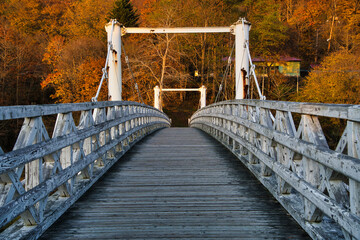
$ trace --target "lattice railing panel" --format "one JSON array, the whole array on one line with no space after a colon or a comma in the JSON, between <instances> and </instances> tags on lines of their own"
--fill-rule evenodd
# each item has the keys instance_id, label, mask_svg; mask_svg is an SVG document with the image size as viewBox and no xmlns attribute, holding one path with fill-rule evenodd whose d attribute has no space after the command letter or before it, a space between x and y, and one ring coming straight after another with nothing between
<instances>
[{"instance_id":1,"label":"lattice railing panel","mask_svg":"<svg viewBox=\"0 0 360 240\"><path fill-rule=\"evenodd\" d=\"M202 129L220 141L240 159L268 189L296 220L309 234L313 239L360 239L360 111L360 105L337 105L250 100L235 100L215 104L201 109L193 115L190 121L190 126ZM343 119L346 123L346 127L335 150L330 149L318 117ZM295 117L300 118L296 125L294 119Z\"/></svg>"},{"instance_id":2,"label":"lattice railing panel","mask_svg":"<svg viewBox=\"0 0 360 240\"><path fill-rule=\"evenodd\" d=\"M0 121L12 119L25 119L12 152L5 153L0 149L0 239L36 239L57 219L88 189L134 144L145 136L158 129L170 126L170 121L165 114L149 106L132 102L99 102L95 103L69 104L34 106L24 106L0 107ZM51 130L53 134L50 138L42 118L51 115L57 116L56 123ZM80 119L74 119L74 112L80 112Z\"/></svg>"}]
</instances>

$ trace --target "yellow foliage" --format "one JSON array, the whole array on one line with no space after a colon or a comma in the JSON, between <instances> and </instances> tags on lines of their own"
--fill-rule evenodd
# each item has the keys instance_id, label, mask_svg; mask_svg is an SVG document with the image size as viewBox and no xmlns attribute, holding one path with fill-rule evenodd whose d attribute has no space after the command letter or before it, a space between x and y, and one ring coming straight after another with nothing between
<instances>
[{"instance_id":1,"label":"yellow foliage","mask_svg":"<svg viewBox=\"0 0 360 240\"><path fill-rule=\"evenodd\" d=\"M67 34L73 37L85 36L89 37L93 37L104 40L106 35L104 27L107 22L106 17L113 4L113 0L84 0L82 1L73 1L64 16L67 22L68 27Z\"/></svg>"},{"instance_id":2,"label":"yellow foliage","mask_svg":"<svg viewBox=\"0 0 360 240\"><path fill-rule=\"evenodd\" d=\"M325 58L320 66L316 67L309 75L306 79L304 88L300 91L298 100L302 101L306 101L324 103L353 104L360 104L360 58L355 54L345 51L340 51L332 54Z\"/></svg>"}]
</instances>

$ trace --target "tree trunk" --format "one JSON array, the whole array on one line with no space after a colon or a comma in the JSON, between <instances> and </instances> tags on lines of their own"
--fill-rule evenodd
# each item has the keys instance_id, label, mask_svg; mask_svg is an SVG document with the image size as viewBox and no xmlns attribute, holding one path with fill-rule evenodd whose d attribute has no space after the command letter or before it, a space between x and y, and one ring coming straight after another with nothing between
<instances>
[{"instance_id":1,"label":"tree trunk","mask_svg":"<svg viewBox=\"0 0 360 240\"><path fill-rule=\"evenodd\" d=\"M201 39L202 39L201 48L201 85L205 84L204 83L204 79L205 65L205 52L206 48L205 50L206 33L204 33Z\"/></svg>"},{"instance_id":2,"label":"tree trunk","mask_svg":"<svg viewBox=\"0 0 360 240\"><path fill-rule=\"evenodd\" d=\"M166 65L167 57L169 49L169 37L167 33L166 35L166 47L164 55L162 57L162 66L161 70L160 85L160 97L159 95L160 110L162 110L163 106L163 93L162 91L164 82L164 78L166 69Z\"/></svg>"},{"instance_id":3,"label":"tree trunk","mask_svg":"<svg viewBox=\"0 0 360 240\"><path fill-rule=\"evenodd\" d=\"M213 53L213 72L214 72L212 85L212 89L211 102L213 103L215 100L216 95L215 94L218 81L217 76L217 65L216 58L217 60L216 55L216 47L214 47L213 50L212 55Z\"/></svg>"},{"instance_id":4,"label":"tree trunk","mask_svg":"<svg viewBox=\"0 0 360 240\"><path fill-rule=\"evenodd\" d=\"M204 83L205 64L205 60L206 44L207 37L206 33L204 33L201 38L202 39L201 44L201 85L205 84ZM205 19L205 22L204 27L207 27L207 22Z\"/></svg>"}]
</instances>

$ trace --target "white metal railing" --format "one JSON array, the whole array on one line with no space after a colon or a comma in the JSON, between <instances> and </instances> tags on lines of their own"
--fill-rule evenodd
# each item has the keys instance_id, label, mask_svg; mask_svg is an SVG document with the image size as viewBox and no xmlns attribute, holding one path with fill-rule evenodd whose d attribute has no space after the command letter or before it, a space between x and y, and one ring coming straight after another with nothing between
<instances>
[{"instance_id":1,"label":"white metal railing","mask_svg":"<svg viewBox=\"0 0 360 240\"><path fill-rule=\"evenodd\" d=\"M352 105L318 104L251 100L233 100L211 105L197 111L190 120L190 126L198 128L208 133L218 140L237 156L307 232L314 239L360 239L360 105ZM335 150L329 148L318 117L343 119L346 123L346 127Z\"/></svg>"},{"instance_id":2,"label":"white metal railing","mask_svg":"<svg viewBox=\"0 0 360 240\"><path fill-rule=\"evenodd\" d=\"M25 119L12 152L5 153L0 149L0 239L36 239L53 223L85 192L134 144L145 136L158 129L170 126L170 121L165 114L147 105L131 102L98 102L90 103L26 106L0 107L0 121L15 119ZM57 116L56 122L52 129L53 133L50 139L42 117L51 115ZM76 127L74 120L75 116L74 111L79 115L79 123Z\"/></svg>"}]
</instances>

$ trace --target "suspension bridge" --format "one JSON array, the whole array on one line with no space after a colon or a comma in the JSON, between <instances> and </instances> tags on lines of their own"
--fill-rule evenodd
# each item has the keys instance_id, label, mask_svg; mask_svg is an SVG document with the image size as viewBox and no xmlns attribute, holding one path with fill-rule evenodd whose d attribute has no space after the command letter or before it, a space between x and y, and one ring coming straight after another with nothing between
<instances>
[{"instance_id":1,"label":"suspension bridge","mask_svg":"<svg viewBox=\"0 0 360 240\"><path fill-rule=\"evenodd\" d=\"M12 152L0 151L0 239L93 239L138 238L145 239L168 238L295 239L360 239L360 106L327 104L268 101L261 95L261 100L244 99L249 76L254 70L248 48L248 32L250 24L243 19L233 26L217 28L151 29L124 28L113 21L107 28L109 40L106 65L101 83L108 77L110 101L97 103L98 94L88 103L20 106L0 107L0 121L23 120L23 124ZM141 103L121 101L121 34L128 33L180 33L213 32L230 32L235 35L236 79L236 99L206 106L203 100L200 108L189 120L189 128L171 128L171 120L159 109L161 103L155 97L155 108ZM340 119L344 124L343 133L335 148L329 148L320 119ZM49 117L56 117L56 121L51 127L43 120ZM202 96L207 92L202 88L192 90L200 91Z\"/></svg>"}]
</instances>

